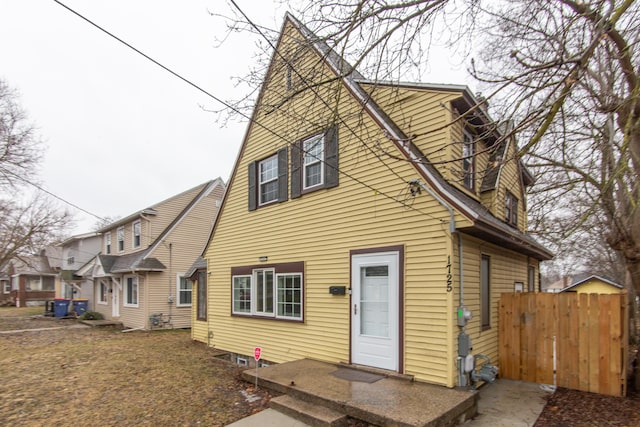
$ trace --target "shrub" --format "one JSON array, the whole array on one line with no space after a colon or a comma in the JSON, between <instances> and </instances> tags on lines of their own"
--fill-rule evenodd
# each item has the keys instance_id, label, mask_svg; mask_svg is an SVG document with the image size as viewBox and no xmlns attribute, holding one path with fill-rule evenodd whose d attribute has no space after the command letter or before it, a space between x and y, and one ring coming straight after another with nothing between
<instances>
[{"instance_id":1,"label":"shrub","mask_svg":"<svg viewBox=\"0 0 640 427\"><path fill-rule=\"evenodd\" d=\"M104 317L101 313L93 311L87 311L80 316L79 315L79 319L84 320L102 320L105 318Z\"/></svg>"}]
</instances>

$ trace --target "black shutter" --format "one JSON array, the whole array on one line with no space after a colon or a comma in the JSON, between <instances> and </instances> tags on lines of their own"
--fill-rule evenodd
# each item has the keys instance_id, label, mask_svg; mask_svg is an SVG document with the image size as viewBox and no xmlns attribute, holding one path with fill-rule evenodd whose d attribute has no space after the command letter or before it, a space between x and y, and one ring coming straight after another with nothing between
<instances>
[{"instance_id":1,"label":"black shutter","mask_svg":"<svg viewBox=\"0 0 640 427\"><path fill-rule=\"evenodd\" d=\"M288 151L287 147L286 147L279 150L277 154L278 156L278 201L282 202L288 200Z\"/></svg>"},{"instance_id":2,"label":"black shutter","mask_svg":"<svg viewBox=\"0 0 640 427\"><path fill-rule=\"evenodd\" d=\"M291 152L291 198L293 199L297 198L301 196L302 182L302 171L301 167L302 163L302 141L298 141L292 145Z\"/></svg>"},{"instance_id":3,"label":"black shutter","mask_svg":"<svg viewBox=\"0 0 640 427\"><path fill-rule=\"evenodd\" d=\"M330 188L338 186L339 182L338 141L338 127L334 125L325 133L325 181L324 188Z\"/></svg>"},{"instance_id":4,"label":"black shutter","mask_svg":"<svg viewBox=\"0 0 640 427\"><path fill-rule=\"evenodd\" d=\"M248 164L248 210L251 211L256 210L257 206L257 178L256 173L257 163L258 162L254 161Z\"/></svg>"}]
</instances>

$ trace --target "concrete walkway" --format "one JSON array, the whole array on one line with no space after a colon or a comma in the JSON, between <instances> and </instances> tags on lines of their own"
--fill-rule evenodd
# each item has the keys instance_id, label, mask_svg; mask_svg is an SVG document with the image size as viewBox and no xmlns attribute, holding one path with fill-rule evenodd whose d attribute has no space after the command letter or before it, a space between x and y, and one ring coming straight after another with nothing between
<instances>
[{"instance_id":1,"label":"concrete walkway","mask_svg":"<svg viewBox=\"0 0 640 427\"><path fill-rule=\"evenodd\" d=\"M0 334L13 334L27 332L33 332L44 331L64 329L74 329L89 328L89 325L77 324L66 326L52 327L44 328L26 329L14 330L4 331L0 331Z\"/></svg>"},{"instance_id":2,"label":"concrete walkway","mask_svg":"<svg viewBox=\"0 0 640 427\"><path fill-rule=\"evenodd\" d=\"M546 403L546 399L551 393L548 387L533 383L503 379L499 379L495 382L487 385L479 389L478 414L475 418L464 423L464 427L529 427L534 425ZM229 425L229 427L304 427L308 425L271 409L266 410L243 419Z\"/></svg>"}]
</instances>

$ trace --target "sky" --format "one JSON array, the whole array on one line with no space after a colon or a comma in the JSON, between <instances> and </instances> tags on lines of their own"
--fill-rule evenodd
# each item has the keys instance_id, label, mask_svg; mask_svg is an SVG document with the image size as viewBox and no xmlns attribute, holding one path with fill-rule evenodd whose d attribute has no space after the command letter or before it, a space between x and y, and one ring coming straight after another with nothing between
<instances>
[{"instance_id":1,"label":"sky","mask_svg":"<svg viewBox=\"0 0 640 427\"><path fill-rule=\"evenodd\" d=\"M217 177L228 181L248 123L239 119L222 124L210 110L219 110L222 105L102 32L52 0L0 0L0 78L19 92L19 103L27 113L45 147L43 162L40 166L39 183L49 192L83 210L58 202L75 214L76 222L69 235L91 231L100 217L124 217ZM233 33L221 44L228 32L224 20L211 14L231 15L231 5L225 0L59 0L64 4L190 81L223 100L240 99L248 89L236 86L233 77L244 76L255 63L257 36L244 32ZM282 3L271 0L236 0L237 4L258 24L278 31L286 10ZM463 68L442 59L447 53L436 49L430 82L463 84L468 77Z\"/></svg>"}]
</instances>

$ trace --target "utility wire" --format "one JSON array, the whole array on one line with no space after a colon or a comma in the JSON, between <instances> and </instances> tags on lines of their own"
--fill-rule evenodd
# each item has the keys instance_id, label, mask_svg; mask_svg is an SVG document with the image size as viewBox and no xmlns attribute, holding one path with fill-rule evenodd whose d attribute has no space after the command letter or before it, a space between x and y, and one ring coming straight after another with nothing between
<instances>
[{"instance_id":1,"label":"utility wire","mask_svg":"<svg viewBox=\"0 0 640 427\"><path fill-rule=\"evenodd\" d=\"M278 138L288 142L286 145L294 145L287 138L250 116L196 84L152 58L133 46L84 16L69 7L58 0L52 0L56 3L83 20L119 42L184 82L213 99L219 103L257 125ZM381 191L342 170L337 169L338 172L369 189L391 200L401 204L406 207L410 207L405 203L400 201L396 198ZM247 18L246 18L252 26L257 27ZM259 29L261 35L266 38ZM234 2L235 7L239 9L238 7ZM417 211L417 209L411 208Z\"/></svg>"}]
</instances>

